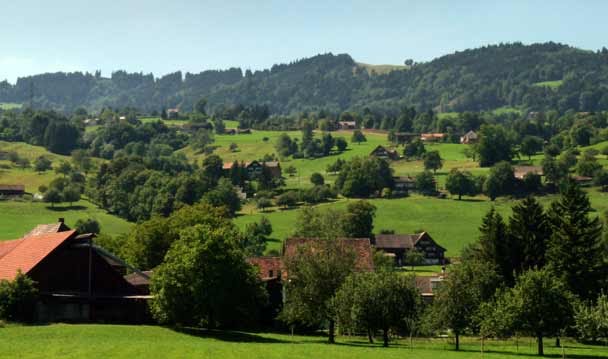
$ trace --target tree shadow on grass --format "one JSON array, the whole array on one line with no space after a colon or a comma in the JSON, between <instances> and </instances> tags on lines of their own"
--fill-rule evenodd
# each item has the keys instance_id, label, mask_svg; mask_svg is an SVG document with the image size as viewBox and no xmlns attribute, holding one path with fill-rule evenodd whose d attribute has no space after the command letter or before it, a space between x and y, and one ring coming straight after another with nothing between
<instances>
[{"instance_id":1,"label":"tree shadow on grass","mask_svg":"<svg viewBox=\"0 0 608 359\"><path fill-rule=\"evenodd\" d=\"M85 206L80 205L76 205L74 206L53 206L55 207L48 206L44 207L48 210L58 212L63 212L73 210L84 210L88 208Z\"/></svg>"},{"instance_id":2,"label":"tree shadow on grass","mask_svg":"<svg viewBox=\"0 0 608 359\"><path fill-rule=\"evenodd\" d=\"M289 341L273 338L264 337L256 334L234 331L213 330L194 328L185 328L172 328L172 330L184 334L204 338L212 338L218 340L229 342L252 343L292 343Z\"/></svg>"},{"instance_id":3,"label":"tree shadow on grass","mask_svg":"<svg viewBox=\"0 0 608 359\"><path fill-rule=\"evenodd\" d=\"M502 350L491 349L487 350L483 350L485 354L500 354L504 355L507 354L515 357L519 356L523 356L528 357L536 355L536 352L532 353L527 353L525 352L519 353L508 350ZM599 356L592 354L576 354L568 353L568 347L566 347L566 357L570 358L579 359L597 359ZM549 354L545 353L541 358L562 358L562 353L555 353ZM473 353L480 354L480 350L464 349L460 348L460 352L467 353ZM574 348L577 350L584 350L588 348ZM545 346L545 351L547 349Z\"/></svg>"},{"instance_id":4,"label":"tree shadow on grass","mask_svg":"<svg viewBox=\"0 0 608 359\"><path fill-rule=\"evenodd\" d=\"M454 200L462 202L486 202L487 200L476 198L463 198L459 200L457 198Z\"/></svg>"}]
</instances>

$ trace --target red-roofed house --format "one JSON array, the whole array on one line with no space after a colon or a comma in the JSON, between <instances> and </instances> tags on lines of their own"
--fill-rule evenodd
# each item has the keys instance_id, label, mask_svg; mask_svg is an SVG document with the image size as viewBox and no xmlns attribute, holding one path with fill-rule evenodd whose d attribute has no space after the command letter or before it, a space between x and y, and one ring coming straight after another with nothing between
<instances>
[{"instance_id":1,"label":"red-roofed house","mask_svg":"<svg viewBox=\"0 0 608 359\"><path fill-rule=\"evenodd\" d=\"M61 224L39 226L27 235L17 240L0 242L0 280L13 280L19 270L37 283L40 296L36 308L36 318L40 321L93 321L116 322L140 322L148 320L146 299L150 296L143 294L123 277L127 268L132 268L102 248L94 246L94 234L78 234Z\"/></svg>"}]
</instances>

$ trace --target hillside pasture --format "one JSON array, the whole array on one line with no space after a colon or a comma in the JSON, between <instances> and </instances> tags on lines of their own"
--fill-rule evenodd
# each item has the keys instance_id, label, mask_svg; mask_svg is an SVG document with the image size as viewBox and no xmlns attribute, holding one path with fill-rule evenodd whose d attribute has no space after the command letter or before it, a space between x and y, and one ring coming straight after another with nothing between
<instances>
[{"instance_id":1,"label":"hillside pasture","mask_svg":"<svg viewBox=\"0 0 608 359\"><path fill-rule=\"evenodd\" d=\"M377 207L376 217L374 223L374 233L378 233L382 230L393 230L397 233L413 233L417 231L428 231L437 242L449 251L445 254L449 257L458 257L465 246L475 241L478 237L479 233L478 229L484 216L490 208L494 207L506 219L511 215L511 208L517 201L516 199L500 198L493 202L483 196L478 196L471 198L465 197L460 201L451 197L442 199L414 194L409 197L397 199L372 199L368 201ZM262 213L250 206L245 208L235 220L236 224L242 228L248 223L259 221L262 216L267 217L271 222L273 228L272 239L268 244L268 249L280 250L283 240L293 234L295 222L300 209L291 209L285 210L274 208ZM589 189L592 206L601 218L608 209L608 193L601 192L596 189ZM341 199L336 202L318 205L319 208L329 208L344 209L348 203L357 200L351 199ZM546 206L558 197L556 194L538 197L540 202Z\"/></svg>"},{"instance_id":2,"label":"hillside pasture","mask_svg":"<svg viewBox=\"0 0 608 359\"><path fill-rule=\"evenodd\" d=\"M479 338L462 337L460 352L453 351L453 340L445 338L430 339L415 338L412 347L407 339L393 340L389 348L382 348L381 340L371 345L362 337L337 337L337 345L327 345L325 337L318 335L305 336L297 335L183 329L179 331L156 326L101 325L80 325L54 324L45 326L8 326L0 329L0 357L5 358L107 358L248 358L281 359L285 358L390 359L405 358L428 359L441 357L447 359L481 358L496 359L519 358L536 358L534 338L520 338L517 343L513 340L486 340L484 344L485 350L482 355ZM570 358L608 358L608 349L603 346L583 345L567 339L563 339L565 354ZM547 338L545 349L549 357L561 357L562 349L549 345L553 338Z\"/></svg>"},{"instance_id":3,"label":"hillside pasture","mask_svg":"<svg viewBox=\"0 0 608 359\"><path fill-rule=\"evenodd\" d=\"M22 104L16 103L12 103L0 102L0 110L9 110L18 109L22 107Z\"/></svg>"},{"instance_id":4,"label":"hillside pasture","mask_svg":"<svg viewBox=\"0 0 608 359\"><path fill-rule=\"evenodd\" d=\"M102 232L107 234L114 235L122 234L128 232L132 224L122 219L107 213L93 204L85 200L76 202L70 207L68 203L57 204L53 207L46 203L23 200L5 200L0 202L0 241L19 238L37 225L57 222L58 218L65 218L67 226L73 226L78 219L92 218L97 220L100 224Z\"/></svg>"}]
</instances>

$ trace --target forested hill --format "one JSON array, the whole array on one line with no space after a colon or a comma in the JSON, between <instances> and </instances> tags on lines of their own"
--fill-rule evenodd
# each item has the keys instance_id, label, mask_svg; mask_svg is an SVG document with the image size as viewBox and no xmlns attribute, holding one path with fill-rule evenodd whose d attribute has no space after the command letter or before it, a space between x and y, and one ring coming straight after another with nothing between
<instances>
[{"instance_id":1,"label":"forested hill","mask_svg":"<svg viewBox=\"0 0 608 359\"><path fill-rule=\"evenodd\" d=\"M223 71L207 71L195 74L176 72L157 79L151 74L116 72L108 79L99 74L67 73L45 74L19 79L14 86L6 82L0 83L0 102L28 103L33 92L35 107L71 110L81 106L96 111L104 106L120 107L131 106L147 111L159 110L163 107L179 107L189 111L196 100L205 96L212 108L221 104L269 105L272 112L278 113L322 109L338 111L368 107L380 110L395 110L405 105L442 111L487 110L505 106L526 108L530 110L556 109L563 111L570 109L581 111L608 110L608 50L593 52L553 43L526 45L516 43L489 46L450 54L428 62L377 74L367 66L360 66L348 55L324 54L286 64L276 65L268 70L252 72L234 68Z\"/></svg>"}]
</instances>

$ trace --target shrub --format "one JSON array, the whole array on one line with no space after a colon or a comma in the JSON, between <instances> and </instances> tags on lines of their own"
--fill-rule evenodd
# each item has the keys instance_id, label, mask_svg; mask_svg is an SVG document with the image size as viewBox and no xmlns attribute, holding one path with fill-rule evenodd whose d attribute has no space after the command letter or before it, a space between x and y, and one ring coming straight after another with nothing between
<instances>
[{"instance_id":1,"label":"shrub","mask_svg":"<svg viewBox=\"0 0 608 359\"><path fill-rule=\"evenodd\" d=\"M19 271L13 281L4 280L0 281L0 319L19 322L32 322L35 318L35 305L38 295L38 293L35 282Z\"/></svg>"}]
</instances>

